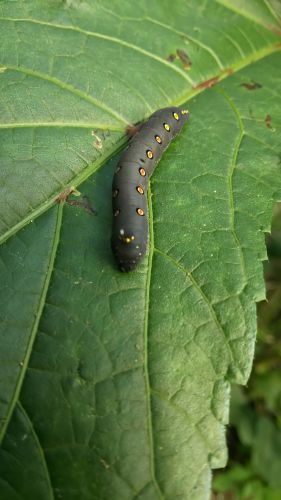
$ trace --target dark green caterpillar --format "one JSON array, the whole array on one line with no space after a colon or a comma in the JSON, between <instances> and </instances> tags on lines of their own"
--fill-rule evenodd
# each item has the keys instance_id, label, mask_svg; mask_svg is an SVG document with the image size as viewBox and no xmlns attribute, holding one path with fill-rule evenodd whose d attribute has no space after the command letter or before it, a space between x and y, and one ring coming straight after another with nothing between
<instances>
[{"instance_id":1,"label":"dark green caterpillar","mask_svg":"<svg viewBox=\"0 0 281 500\"><path fill-rule=\"evenodd\" d=\"M149 179L164 151L172 140L180 131L189 118L188 110L182 110L176 107L170 107L161 109L152 114L148 121L142 125L140 129L133 138L118 163L113 179L112 193L113 205L113 218L112 249L121 271L129 271L134 269L146 252L148 236L147 191Z\"/></svg>"}]
</instances>

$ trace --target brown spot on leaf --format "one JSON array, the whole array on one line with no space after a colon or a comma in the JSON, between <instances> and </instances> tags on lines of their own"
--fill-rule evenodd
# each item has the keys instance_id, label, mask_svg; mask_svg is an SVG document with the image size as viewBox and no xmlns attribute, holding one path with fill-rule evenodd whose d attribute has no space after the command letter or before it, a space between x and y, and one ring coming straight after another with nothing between
<instances>
[{"instance_id":1,"label":"brown spot on leaf","mask_svg":"<svg viewBox=\"0 0 281 500\"><path fill-rule=\"evenodd\" d=\"M219 76L216 76L208 80L202 82L195 86L196 89L210 88L215 85L218 81L219 80Z\"/></svg>"},{"instance_id":2,"label":"brown spot on leaf","mask_svg":"<svg viewBox=\"0 0 281 500\"><path fill-rule=\"evenodd\" d=\"M141 128L141 124L137 124L139 125L131 125L127 126L126 131L127 136L131 138L132 137L139 132Z\"/></svg>"},{"instance_id":3,"label":"brown spot on leaf","mask_svg":"<svg viewBox=\"0 0 281 500\"><path fill-rule=\"evenodd\" d=\"M265 120L265 121L267 128L268 128L273 132L277 131L276 130L276 128L272 127L272 119L270 115L268 114L267 113Z\"/></svg>"},{"instance_id":4,"label":"brown spot on leaf","mask_svg":"<svg viewBox=\"0 0 281 500\"><path fill-rule=\"evenodd\" d=\"M177 56L180 60L183 65L184 69L186 70L190 69L190 68L192 64L191 60L186 52L187 51L185 51L181 49L177 49L176 52Z\"/></svg>"},{"instance_id":5,"label":"brown spot on leaf","mask_svg":"<svg viewBox=\"0 0 281 500\"><path fill-rule=\"evenodd\" d=\"M176 58L176 55L174 54L169 54L171 55L167 56L166 60L169 62L173 62Z\"/></svg>"},{"instance_id":6,"label":"brown spot on leaf","mask_svg":"<svg viewBox=\"0 0 281 500\"><path fill-rule=\"evenodd\" d=\"M88 197L84 196L81 200L70 199L68 198L72 195L76 196L76 197L81 195L82 194L78 191L72 186L67 188L57 197L55 201L58 203L62 203L64 202L70 205L74 206L78 206L82 208L89 213L96 215L98 215L97 214L96 210L92 207Z\"/></svg>"},{"instance_id":7,"label":"brown spot on leaf","mask_svg":"<svg viewBox=\"0 0 281 500\"><path fill-rule=\"evenodd\" d=\"M87 212L92 215L97 215L97 211L93 208L88 197L86 196L84 196L81 200L77 200L69 199L66 200L66 203L72 206L77 206L83 209Z\"/></svg>"},{"instance_id":8,"label":"brown spot on leaf","mask_svg":"<svg viewBox=\"0 0 281 500\"><path fill-rule=\"evenodd\" d=\"M276 27L269 25L268 27L272 32L278 36L281 36L281 30L276 28Z\"/></svg>"},{"instance_id":9,"label":"brown spot on leaf","mask_svg":"<svg viewBox=\"0 0 281 500\"><path fill-rule=\"evenodd\" d=\"M257 82L247 83L246 82L239 85L247 89L248 90L254 90L262 88L262 85Z\"/></svg>"},{"instance_id":10,"label":"brown spot on leaf","mask_svg":"<svg viewBox=\"0 0 281 500\"><path fill-rule=\"evenodd\" d=\"M80 192L76 190L72 185L71 187L67 187L63 192L61 192L55 200L55 202L60 203L65 202L70 195L72 194L76 196L79 196L80 194Z\"/></svg>"}]
</instances>

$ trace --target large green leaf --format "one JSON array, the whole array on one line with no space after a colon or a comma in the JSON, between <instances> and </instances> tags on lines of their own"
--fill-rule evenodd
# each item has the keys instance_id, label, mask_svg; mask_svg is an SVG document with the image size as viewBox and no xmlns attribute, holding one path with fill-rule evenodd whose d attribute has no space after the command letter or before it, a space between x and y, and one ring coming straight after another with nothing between
<instances>
[{"instance_id":1,"label":"large green leaf","mask_svg":"<svg viewBox=\"0 0 281 500\"><path fill-rule=\"evenodd\" d=\"M206 2L176 0L173 4L157 0L146 2L40 2L1 2L0 79L2 103L1 118L1 228L3 245L1 249L2 280L1 381L0 390L2 429L0 496L13 498L121 499L204 499L209 497L211 469L226 464L226 452L223 425L228 422L229 382L246 383L251 368L256 331L255 302L264 297L262 262L265 258L264 231L269 230L273 199L280 198L280 100L281 66L278 7L275 2L238 1ZM123 274L116 270L110 250L111 204L111 179L118 157L106 162L125 142L124 127L149 115L156 108L174 103L186 105L187 99L191 117L189 125L166 152L153 177L149 194L150 240L148 256L135 273ZM60 204L49 210L58 195L73 184L99 210L96 218L79 207ZM170 58L178 49L185 51L193 64L188 72L181 60ZM211 90L211 83L225 79Z\"/></svg>"}]
</instances>

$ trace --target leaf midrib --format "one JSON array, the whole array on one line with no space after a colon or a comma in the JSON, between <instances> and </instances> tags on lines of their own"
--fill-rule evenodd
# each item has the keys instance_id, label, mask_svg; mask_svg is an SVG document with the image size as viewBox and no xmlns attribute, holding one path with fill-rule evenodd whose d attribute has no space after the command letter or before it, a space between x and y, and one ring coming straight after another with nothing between
<instances>
[{"instance_id":1,"label":"leaf midrib","mask_svg":"<svg viewBox=\"0 0 281 500\"><path fill-rule=\"evenodd\" d=\"M155 459L153 429L152 417L151 398L152 389L151 388L149 372L149 365L148 352L149 354L148 343L149 317L151 282L152 267L154 251L154 239L153 216L151 190L150 185L147 194L148 205L149 235L148 269L145 290L145 300L144 323L144 331L143 335L144 349L144 377L146 390L147 404L147 413L148 435L150 454L150 465L151 479L155 487L156 493L160 500L164 499L163 495L156 477L155 464Z\"/></svg>"}]
</instances>

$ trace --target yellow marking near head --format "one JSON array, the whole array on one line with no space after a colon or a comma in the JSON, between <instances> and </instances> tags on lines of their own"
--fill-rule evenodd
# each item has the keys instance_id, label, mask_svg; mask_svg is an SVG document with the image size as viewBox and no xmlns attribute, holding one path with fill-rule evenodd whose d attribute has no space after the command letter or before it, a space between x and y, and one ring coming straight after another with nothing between
<instances>
[{"instance_id":1,"label":"yellow marking near head","mask_svg":"<svg viewBox=\"0 0 281 500\"><path fill-rule=\"evenodd\" d=\"M129 244L135 239L134 235L130 235L132 236L119 236L119 239L124 243Z\"/></svg>"}]
</instances>

